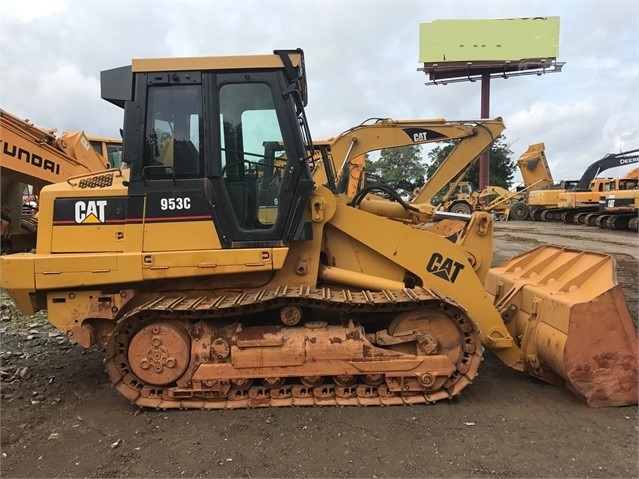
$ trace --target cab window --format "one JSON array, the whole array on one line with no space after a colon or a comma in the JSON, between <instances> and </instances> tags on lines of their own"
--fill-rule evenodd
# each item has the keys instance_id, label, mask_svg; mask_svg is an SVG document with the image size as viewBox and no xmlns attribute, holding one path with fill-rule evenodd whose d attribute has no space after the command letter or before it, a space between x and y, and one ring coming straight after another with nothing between
<instances>
[{"instance_id":1,"label":"cab window","mask_svg":"<svg viewBox=\"0 0 639 479\"><path fill-rule=\"evenodd\" d=\"M242 229L257 229L270 228L275 224L279 210L279 199L282 171L286 162L282 150L282 135L269 85L262 83L224 84L220 90L221 159L224 183L238 222Z\"/></svg>"},{"instance_id":2,"label":"cab window","mask_svg":"<svg viewBox=\"0 0 639 479\"><path fill-rule=\"evenodd\" d=\"M171 85L169 86L153 86L149 88L147 100L147 117L145 137L144 166L155 175L170 175L175 174L176 177L201 177L203 170L201 123L202 115L201 86L197 85Z\"/></svg>"}]
</instances>

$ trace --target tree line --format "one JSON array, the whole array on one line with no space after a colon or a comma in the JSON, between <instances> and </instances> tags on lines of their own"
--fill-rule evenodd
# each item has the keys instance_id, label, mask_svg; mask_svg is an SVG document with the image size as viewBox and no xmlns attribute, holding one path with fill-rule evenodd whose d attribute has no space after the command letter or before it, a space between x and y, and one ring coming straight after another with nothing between
<instances>
[{"instance_id":1,"label":"tree line","mask_svg":"<svg viewBox=\"0 0 639 479\"><path fill-rule=\"evenodd\" d=\"M383 183L397 190L404 190L410 192L423 185L427 179L431 177L442 162L450 153L455 146L455 141L438 145L427 153L427 161L424 161L421 145L414 145L390 148L380 150L380 157L375 161L366 156L366 173L369 180ZM489 184L495 186L500 186L507 189L511 189L516 164L512 158L513 152L503 135L492 144L490 151ZM477 159L471 166L463 180L471 183L475 191L479 189L479 163Z\"/></svg>"}]
</instances>

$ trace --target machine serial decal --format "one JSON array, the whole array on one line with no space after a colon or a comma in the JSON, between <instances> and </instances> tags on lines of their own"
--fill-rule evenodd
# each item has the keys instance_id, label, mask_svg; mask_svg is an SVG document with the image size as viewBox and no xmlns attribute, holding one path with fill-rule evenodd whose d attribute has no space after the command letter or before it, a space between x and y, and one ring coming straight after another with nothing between
<instances>
[{"instance_id":1,"label":"machine serial decal","mask_svg":"<svg viewBox=\"0 0 639 479\"><path fill-rule=\"evenodd\" d=\"M182 196L178 195L170 196L166 192L162 193L151 192L147 196L117 197L59 198L54 201L54 225L74 225L125 224L191 221L211 221L212 217L202 193L190 191L188 196Z\"/></svg>"},{"instance_id":2,"label":"machine serial decal","mask_svg":"<svg viewBox=\"0 0 639 479\"><path fill-rule=\"evenodd\" d=\"M426 269L429 272L443 279L452 283L455 282L460 271L464 269L464 264L457 262L450 258L445 258L439 253L436 252L432 254L430 259L427 264Z\"/></svg>"}]
</instances>

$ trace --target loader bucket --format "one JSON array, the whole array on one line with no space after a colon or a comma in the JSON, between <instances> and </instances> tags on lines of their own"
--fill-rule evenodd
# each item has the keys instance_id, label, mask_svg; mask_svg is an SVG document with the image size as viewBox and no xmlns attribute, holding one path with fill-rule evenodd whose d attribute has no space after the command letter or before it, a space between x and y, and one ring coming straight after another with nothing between
<instances>
[{"instance_id":1,"label":"loader bucket","mask_svg":"<svg viewBox=\"0 0 639 479\"><path fill-rule=\"evenodd\" d=\"M545 245L513 258L490 270L484 282L485 288L491 296L507 327L524 353L526 370L533 376L554 384L564 384L592 407L633 405L638 403L638 337L622 289L617 283L614 259L609 255Z\"/></svg>"}]
</instances>

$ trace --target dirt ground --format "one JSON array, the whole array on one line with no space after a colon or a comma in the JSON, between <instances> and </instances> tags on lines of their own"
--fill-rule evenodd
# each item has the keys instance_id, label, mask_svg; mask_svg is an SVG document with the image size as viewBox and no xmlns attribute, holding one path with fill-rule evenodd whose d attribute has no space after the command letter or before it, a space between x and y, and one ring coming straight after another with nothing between
<instances>
[{"instance_id":1,"label":"dirt ground","mask_svg":"<svg viewBox=\"0 0 639 479\"><path fill-rule=\"evenodd\" d=\"M426 406L281 408L222 411L169 411L141 410L131 405L110 386L102 364L102 350L84 350L49 326L44 315L27 318L18 317L7 297L2 297L0 326L1 422L1 477L356 477L537 477L552 478L639 477L637 407L590 409L565 389L549 385L509 369L488 352L477 379L453 400ZM521 222L497 222L494 265L541 242L610 253L615 255L618 275L633 316L637 321L639 240L637 233L605 231L590 227Z\"/></svg>"}]
</instances>

